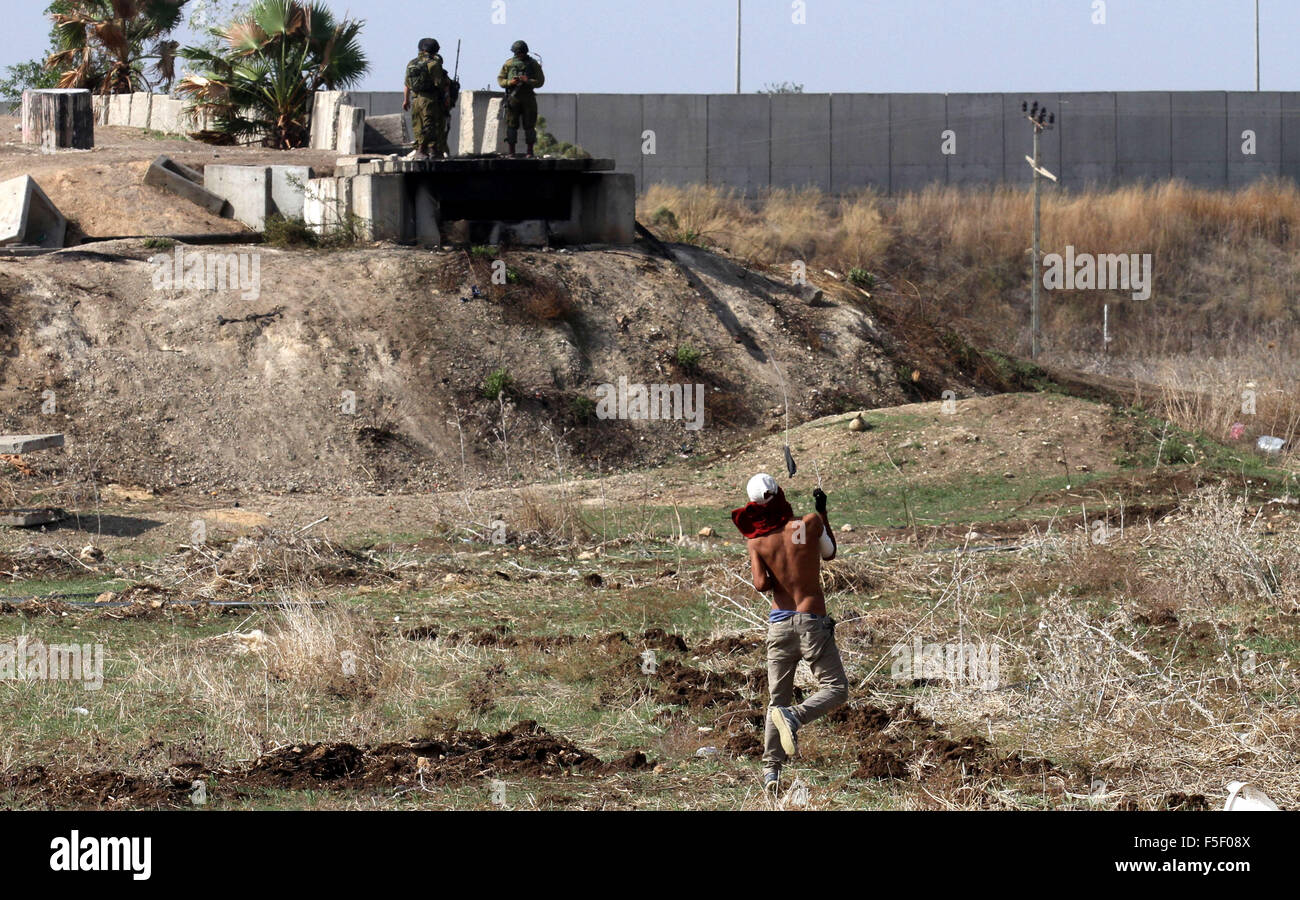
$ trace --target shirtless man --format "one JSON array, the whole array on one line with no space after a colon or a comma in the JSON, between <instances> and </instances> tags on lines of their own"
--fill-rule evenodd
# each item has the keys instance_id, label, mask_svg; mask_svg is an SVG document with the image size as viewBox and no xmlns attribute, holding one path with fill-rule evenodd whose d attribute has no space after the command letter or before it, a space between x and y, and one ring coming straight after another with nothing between
<instances>
[{"instance_id":1,"label":"shirtless man","mask_svg":"<svg viewBox=\"0 0 1300 900\"><path fill-rule=\"evenodd\" d=\"M820 579L821 561L834 559L837 548L827 515L827 496L819 489L813 493L817 512L797 519L773 477L759 473L747 485L750 504L733 512L733 521L746 537L755 590L773 594L766 647L771 704L766 719L763 781L765 789L776 789L782 764L797 753L798 730L843 704L848 700L848 682L834 638L835 621L828 616ZM795 673L800 659L807 660L820 689L798 706L792 706Z\"/></svg>"}]
</instances>

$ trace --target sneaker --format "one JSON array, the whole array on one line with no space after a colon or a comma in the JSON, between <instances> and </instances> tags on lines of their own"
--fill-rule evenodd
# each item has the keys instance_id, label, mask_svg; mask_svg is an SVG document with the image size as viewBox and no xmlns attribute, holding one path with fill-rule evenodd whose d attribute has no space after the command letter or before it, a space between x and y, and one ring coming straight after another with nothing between
<instances>
[{"instance_id":1,"label":"sneaker","mask_svg":"<svg viewBox=\"0 0 1300 900\"><path fill-rule=\"evenodd\" d=\"M799 724L792 711L786 707L778 707L772 706L769 710L770 719L778 731L782 747L789 757L795 757L798 753L797 733Z\"/></svg>"},{"instance_id":2,"label":"sneaker","mask_svg":"<svg viewBox=\"0 0 1300 900\"><path fill-rule=\"evenodd\" d=\"M779 771L775 770L765 770L762 777L764 790L774 793L779 792L779 782L780 778Z\"/></svg>"}]
</instances>

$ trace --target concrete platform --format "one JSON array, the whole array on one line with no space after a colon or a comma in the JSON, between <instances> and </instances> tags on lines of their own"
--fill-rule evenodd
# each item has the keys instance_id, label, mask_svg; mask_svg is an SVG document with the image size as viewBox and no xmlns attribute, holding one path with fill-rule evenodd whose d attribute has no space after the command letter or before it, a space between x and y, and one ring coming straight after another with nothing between
<instances>
[{"instance_id":1,"label":"concrete platform","mask_svg":"<svg viewBox=\"0 0 1300 900\"><path fill-rule=\"evenodd\" d=\"M65 446L64 435L60 433L54 434L28 435L0 435L0 454L21 454Z\"/></svg>"},{"instance_id":2,"label":"concrete platform","mask_svg":"<svg viewBox=\"0 0 1300 900\"><path fill-rule=\"evenodd\" d=\"M312 180L307 199L307 224L324 235L340 217L331 208L346 209L361 219L364 238L434 246L450 235L453 242L545 246L553 242L572 244L629 244L635 241L635 178L615 171L614 159L516 159L490 155L433 160L409 161L394 156L382 157L359 155L338 159L334 178Z\"/></svg>"},{"instance_id":3,"label":"concrete platform","mask_svg":"<svg viewBox=\"0 0 1300 900\"><path fill-rule=\"evenodd\" d=\"M58 508L12 509L0 509L0 526L17 527L35 527L60 521L67 517L66 511Z\"/></svg>"},{"instance_id":4,"label":"concrete platform","mask_svg":"<svg viewBox=\"0 0 1300 900\"><path fill-rule=\"evenodd\" d=\"M66 234L67 220L34 180L29 176L25 175L0 183L0 245L16 244L36 246L46 248L62 248Z\"/></svg>"}]
</instances>

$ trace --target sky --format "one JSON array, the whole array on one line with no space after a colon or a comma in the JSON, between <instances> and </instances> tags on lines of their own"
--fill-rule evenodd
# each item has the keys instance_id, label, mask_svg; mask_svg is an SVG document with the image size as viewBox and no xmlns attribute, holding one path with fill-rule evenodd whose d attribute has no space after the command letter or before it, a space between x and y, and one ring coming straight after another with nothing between
<instances>
[{"instance_id":1,"label":"sky","mask_svg":"<svg viewBox=\"0 0 1300 900\"><path fill-rule=\"evenodd\" d=\"M1016 92L1142 90L1253 90L1255 86L1255 0L743 0L742 89L750 93L781 82L801 84L806 92ZM366 20L361 40L372 66L357 90L401 90L404 68L421 36L437 37L450 67L462 38L461 81L466 90L491 84L513 41L523 37L545 64L548 91L593 93L729 93L735 90L736 0L328 0L335 13ZM1263 90L1300 90L1300 55L1293 51L1300 31L1300 1L1261 0ZM6 26L0 41L0 68L43 54L50 25L42 14L48 0L0 0Z\"/></svg>"}]
</instances>

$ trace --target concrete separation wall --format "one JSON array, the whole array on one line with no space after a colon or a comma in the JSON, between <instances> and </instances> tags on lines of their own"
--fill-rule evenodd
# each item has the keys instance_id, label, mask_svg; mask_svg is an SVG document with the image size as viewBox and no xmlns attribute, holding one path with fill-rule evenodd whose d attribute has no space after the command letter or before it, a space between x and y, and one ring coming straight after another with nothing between
<instances>
[{"instance_id":1,"label":"concrete separation wall","mask_svg":"<svg viewBox=\"0 0 1300 900\"><path fill-rule=\"evenodd\" d=\"M185 100L162 95L138 92L105 96L97 95L92 99L96 125L145 128L167 134L185 135L198 131L206 130L210 124L207 117L194 114Z\"/></svg>"},{"instance_id":2,"label":"concrete separation wall","mask_svg":"<svg viewBox=\"0 0 1300 900\"><path fill-rule=\"evenodd\" d=\"M555 94L539 93L539 108L556 138L576 142L594 156L615 158L618 171L634 174L640 191L650 184L719 184L751 194L770 187L814 186L837 194L869 187L894 194L936 184L1027 184L1032 176L1024 157L1032 151L1032 133L1020 110L1022 101L1039 100L1057 115L1057 128L1042 135L1043 161L1065 187L1110 186L1176 177L1204 187L1233 188L1263 177L1280 175L1300 180L1300 92L1127 92L948 94L645 95ZM485 92L472 92L459 128L461 154L499 151ZM367 100L376 109L392 104L377 92Z\"/></svg>"}]
</instances>

